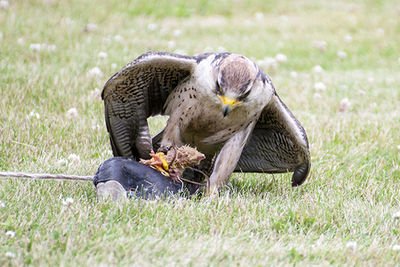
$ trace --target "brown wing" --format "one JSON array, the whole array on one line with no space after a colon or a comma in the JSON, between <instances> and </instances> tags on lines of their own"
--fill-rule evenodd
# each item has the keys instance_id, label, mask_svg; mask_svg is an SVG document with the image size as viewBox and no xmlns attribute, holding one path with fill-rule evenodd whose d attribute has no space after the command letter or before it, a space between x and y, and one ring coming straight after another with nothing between
<instances>
[{"instance_id":1,"label":"brown wing","mask_svg":"<svg viewBox=\"0 0 400 267\"><path fill-rule=\"evenodd\" d=\"M149 52L142 55L124 67L107 81L102 92L102 96L105 106L105 119L110 138L111 143L114 156L123 156L138 159L138 157L144 158L148 158L152 145L147 122L147 117L163 113L164 104L168 96L179 83L190 76L193 72L196 65L196 57L190 57L167 53L153 52Z\"/></svg>"},{"instance_id":2,"label":"brown wing","mask_svg":"<svg viewBox=\"0 0 400 267\"><path fill-rule=\"evenodd\" d=\"M275 92L271 100L265 107L258 121L248 142L244 148L242 154L235 171L250 172L280 173L285 172L294 172L292 179L292 186L297 186L302 184L308 175L311 168L309 146L307 136L305 130Z\"/></svg>"}]
</instances>

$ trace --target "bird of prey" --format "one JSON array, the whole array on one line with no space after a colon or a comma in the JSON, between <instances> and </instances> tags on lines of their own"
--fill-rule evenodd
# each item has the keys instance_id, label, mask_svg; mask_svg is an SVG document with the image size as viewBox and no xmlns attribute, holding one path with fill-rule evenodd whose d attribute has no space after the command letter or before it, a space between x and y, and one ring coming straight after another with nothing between
<instances>
[{"instance_id":1,"label":"bird of prey","mask_svg":"<svg viewBox=\"0 0 400 267\"><path fill-rule=\"evenodd\" d=\"M173 146L177 147L187 144L196 148L207 157L199 168L209 174L209 192L215 191L225 184L233 171L271 173L294 172L292 178L292 186L301 185L309 174L310 168L310 156L308 140L305 130L277 94L270 78L253 62L244 56L231 53L208 53L195 56L186 56L162 52L147 52L125 66L107 81L102 92L105 108L105 118L114 156L129 157L135 159L148 158L153 148L160 148L162 152ZM153 138L150 136L147 118L159 114L169 116L165 129Z\"/></svg>"}]
</instances>

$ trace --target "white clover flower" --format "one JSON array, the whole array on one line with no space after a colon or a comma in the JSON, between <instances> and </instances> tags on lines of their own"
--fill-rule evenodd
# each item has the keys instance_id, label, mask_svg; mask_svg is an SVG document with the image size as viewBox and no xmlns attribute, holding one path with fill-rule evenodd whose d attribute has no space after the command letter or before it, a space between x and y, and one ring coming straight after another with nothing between
<instances>
[{"instance_id":1,"label":"white clover flower","mask_svg":"<svg viewBox=\"0 0 400 267\"><path fill-rule=\"evenodd\" d=\"M366 92L362 90L358 90L358 94L361 95L365 95L366 93Z\"/></svg>"},{"instance_id":2,"label":"white clover flower","mask_svg":"<svg viewBox=\"0 0 400 267\"><path fill-rule=\"evenodd\" d=\"M17 41L18 45L24 45L25 43L25 42L24 38L18 38Z\"/></svg>"},{"instance_id":3,"label":"white clover flower","mask_svg":"<svg viewBox=\"0 0 400 267\"><path fill-rule=\"evenodd\" d=\"M355 250L357 247L357 242L353 241L348 241L346 244L346 248L349 249Z\"/></svg>"},{"instance_id":4,"label":"white clover flower","mask_svg":"<svg viewBox=\"0 0 400 267\"><path fill-rule=\"evenodd\" d=\"M43 0L43 3L49 5L53 5L57 3L57 0Z\"/></svg>"},{"instance_id":5,"label":"white clover flower","mask_svg":"<svg viewBox=\"0 0 400 267\"><path fill-rule=\"evenodd\" d=\"M147 25L147 29L150 31L154 31L157 30L158 26L158 25L154 23L151 23Z\"/></svg>"},{"instance_id":6,"label":"white clover flower","mask_svg":"<svg viewBox=\"0 0 400 267\"><path fill-rule=\"evenodd\" d=\"M171 49L175 47L176 45L175 41L168 41L167 45L169 49Z\"/></svg>"},{"instance_id":7,"label":"white clover flower","mask_svg":"<svg viewBox=\"0 0 400 267\"><path fill-rule=\"evenodd\" d=\"M217 47L217 51L220 52L225 52L226 50L226 48L222 46L218 46L220 47Z\"/></svg>"},{"instance_id":8,"label":"white clover flower","mask_svg":"<svg viewBox=\"0 0 400 267\"><path fill-rule=\"evenodd\" d=\"M388 84L392 84L396 81L395 80L393 77L387 77L385 80L386 83Z\"/></svg>"},{"instance_id":9,"label":"white clover flower","mask_svg":"<svg viewBox=\"0 0 400 267\"><path fill-rule=\"evenodd\" d=\"M0 41L3 37L3 34L4 33L0 32Z\"/></svg>"},{"instance_id":10,"label":"white clover flower","mask_svg":"<svg viewBox=\"0 0 400 267\"><path fill-rule=\"evenodd\" d=\"M317 41L319 40L314 40L312 43L312 45L316 48L321 51L325 51L326 50L327 42L323 40Z\"/></svg>"},{"instance_id":11,"label":"white clover flower","mask_svg":"<svg viewBox=\"0 0 400 267\"><path fill-rule=\"evenodd\" d=\"M322 73L324 71L322 67L319 65L317 65L313 67L312 70L314 73Z\"/></svg>"},{"instance_id":12,"label":"white clover flower","mask_svg":"<svg viewBox=\"0 0 400 267\"><path fill-rule=\"evenodd\" d=\"M206 47L205 47L203 51L206 52L211 52L215 50L211 47L209 46L208 46ZM400 62L400 57L399 59L399 64Z\"/></svg>"},{"instance_id":13,"label":"white clover flower","mask_svg":"<svg viewBox=\"0 0 400 267\"><path fill-rule=\"evenodd\" d=\"M384 29L382 28L377 28L376 31L376 35L379 36L383 36L384 34Z\"/></svg>"},{"instance_id":14,"label":"white clover flower","mask_svg":"<svg viewBox=\"0 0 400 267\"><path fill-rule=\"evenodd\" d=\"M67 198L62 200L62 204L65 206L69 206L73 204L74 203L74 199L70 197Z\"/></svg>"},{"instance_id":15,"label":"white clover flower","mask_svg":"<svg viewBox=\"0 0 400 267\"><path fill-rule=\"evenodd\" d=\"M293 71L292 72L291 70L290 75L292 78L297 78L298 74L297 72Z\"/></svg>"},{"instance_id":16,"label":"white clover flower","mask_svg":"<svg viewBox=\"0 0 400 267\"><path fill-rule=\"evenodd\" d=\"M101 90L99 88L95 88L95 89L89 92L90 98L95 100L97 101L101 100Z\"/></svg>"},{"instance_id":17,"label":"white clover flower","mask_svg":"<svg viewBox=\"0 0 400 267\"><path fill-rule=\"evenodd\" d=\"M283 21L288 21L288 16L284 15L280 15L279 18Z\"/></svg>"},{"instance_id":18,"label":"white clover flower","mask_svg":"<svg viewBox=\"0 0 400 267\"><path fill-rule=\"evenodd\" d=\"M32 44L31 43L30 48L32 51L36 51L47 50L49 52L54 52L56 49L56 45L50 45L43 43L44 44L35 43L37 44ZM24 42L24 41L21 37L19 40L18 38L18 43L22 45Z\"/></svg>"},{"instance_id":19,"label":"white clover flower","mask_svg":"<svg viewBox=\"0 0 400 267\"><path fill-rule=\"evenodd\" d=\"M279 65L276 59L274 58L269 57L265 57L263 60L259 60L258 63L258 65L267 69L276 69Z\"/></svg>"},{"instance_id":20,"label":"white clover flower","mask_svg":"<svg viewBox=\"0 0 400 267\"><path fill-rule=\"evenodd\" d=\"M15 256L15 253L9 251L5 253L5 256L8 258L15 258L16 254Z\"/></svg>"},{"instance_id":21,"label":"white clover flower","mask_svg":"<svg viewBox=\"0 0 400 267\"><path fill-rule=\"evenodd\" d=\"M40 51L42 48L41 44L35 43L31 44L30 45L30 49L33 51Z\"/></svg>"},{"instance_id":22,"label":"white clover flower","mask_svg":"<svg viewBox=\"0 0 400 267\"><path fill-rule=\"evenodd\" d=\"M40 119L40 114L34 111L31 111L28 116L28 118L36 117L36 119Z\"/></svg>"},{"instance_id":23,"label":"white clover flower","mask_svg":"<svg viewBox=\"0 0 400 267\"><path fill-rule=\"evenodd\" d=\"M375 82L375 81L374 77L370 76L367 78L368 83L370 84L374 84Z\"/></svg>"},{"instance_id":24,"label":"white clover flower","mask_svg":"<svg viewBox=\"0 0 400 267\"><path fill-rule=\"evenodd\" d=\"M88 77L93 78L101 77L103 76L103 72L99 69L101 68L95 67L93 68L89 70L88 69L87 75Z\"/></svg>"},{"instance_id":25,"label":"white clover flower","mask_svg":"<svg viewBox=\"0 0 400 267\"><path fill-rule=\"evenodd\" d=\"M393 251L400 251L400 244L395 244L392 248Z\"/></svg>"},{"instance_id":26,"label":"white clover flower","mask_svg":"<svg viewBox=\"0 0 400 267\"><path fill-rule=\"evenodd\" d=\"M68 165L68 160L63 158L63 159L58 160L56 163L58 166L64 166Z\"/></svg>"},{"instance_id":27,"label":"white clover flower","mask_svg":"<svg viewBox=\"0 0 400 267\"><path fill-rule=\"evenodd\" d=\"M264 64L264 60L256 60L256 64L260 66Z\"/></svg>"},{"instance_id":28,"label":"white clover flower","mask_svg":"<svg viewBox=\"0 0 400 267\"><path fill-rule=\"evenodd\" d=\"M351 106L351 104L348 98L345 98L341 100L339 106L339 111L342 112L346 112Z\"/></svg>"},{"instance_id":29,"label":"white clover flower","mask_svg":"<svg viewBox=\"0 0 400 267\"><path fill-rule=\"evenodd\" d=\"M9 5L8 1L3 0L1 1L0 2L0 8L3 9L7 9Z\"/></svg>"},{"instance_id":30,"label":"white clover flower","mask_svg":"<svg viewBox=\"0 0 400 267\"><path fill-rule=\"evenodd\" d=\"M322 98L321 94L317 93L314 93L313 97L316 99L321 99Z\"/></svg>"},{"instance_id":31,"label":"white clover flower","mask_svg":"<svg viewBox=\"0 0 400 267\"><path fill-rule=\"evenodd\" d=\"M392 219L399 219L400 217L400 211L398 211L394 213L392 217L394 218ZM398 145L397 148L400 149L400 145Z\"/></svg>"},{"instance_id":32,"label":"white clover flower","mask_svg":"<svg viewBox=\"0 0 400 267\"><path fill-rule=\"evenodd\" d=\"M340 59L343 59L347 57L347 53L343 51L339 51L338 50L337 55Z\"/></svg>"},{"instance_id":33,"label":"white clover flower","mask_svg":"<svg viewBox=\"0 0 400 267\"><path fill-rule=\"evenodd\" d=\"M314 84L314 89L318 91L324 91L326 90L326 86L325 84L321 82L318 82Z\"/></svg>"},{"instance_id":34,"label":"white clover flower","mask_svg":"<svg viewBox=\"0 0 400 267\"><path fill-rule=\"evenodd\" d=\"M184 55L186 55L188 53L184 50L180 49L176 49L174 52L174 53Z\"/></svg>"},{"instance_id":35,"label":"white clover flower","mask_svg":"<svg viewBox=\"0 0 400 267\"><path fill-rule=\"evenodd\" d=\"M264 19L264 14L260 12L256 12L254 15L255 20L260 21Z\"/></svg>"},{"instance_id":36,"label":"white clover flower","mask_svg":"<svg viewBox=\"0 0 400 267\"><path fill-rule=\"evenodd\" d=\"M397 148L398 149L400 150L400 145L398 145ZM1 206L0 205L0 207L1 207Z\"/></svg>"},{"instance_id":37,"label":"white clover flower","mask_svg":"<svg viewBox=\"0 0 400 267\"><path fill-rule=\"evenodd\" d=\"M69 109L66 113L66 117L69 119L77 118L78 116L78 112L76 108L73 108Z\"/></svg>"},{"instance_id":38,"label":"white clover flower","mask_svg":"<svg viewBox=\"0 0 400 267\"><path fill-rule=\"evenodd\" d=\"M6 205L4 201L0 200L0 208L5 208Z\"/></svg>"},{"instance_id":39,"label":"white clover flower","mask_svg":"<svg viewBox=\"0 0 400 267\"><path fill-rule=\"evenodd\" d=\"M14 238L15 236L15 232L10 230L6 232L6 236L9 238Z\"/></svg>"},{"instance_id":40,"label":"white clover flower","mask_svg":"<svg viewBox=\"0 0 400 267\"><path fill-rule=\"evenodd\" d=\"M111 69L115 70L117 68L117 64L116 63L112 63L111 65Z\"/></svg>"},{"instance_id":41,"label":"white clover flower","mask_svg":"<svg viewBox=\"0 0 400 267\"><path fill-rule=\"evenodd\" d=\"M52 52L56 51L56 45L52 44L53 45L48 45L44 46L47 48L47 51Z\"/></svg>"},{"instance_id":42,"label":"white clover flower","mask_svg":"<svg viewBox=\"0 0 400 267\"><path fill-rule=\"evenodd\" d=\"M71 18L67 17L65 19L64 17L61 21L61 23L62 23L68 26L72 26L76 24L75 23Z\"/></svg>"},{"instance_id":43,"label":"white clover flower","mask_svg":"<svg viewBox=\"0 0 400 267\"><path fill-rule=\"evenodd\" d=\"M101 51L100 53L99 51L98 57L104 59L108 57L108 54L105 52Z\"/></svg>"},{"instance_id":44,"label":"white clover flower","mask_svg":"<svg viewBox=\"0 0 400 267\"><path fill-rule=\"evenodd\" d=\"M276 61L279 63L283 63L287 61L287 56L281 53L278 53L275 57Z\"/></svg>"},{"instance_id":45,"label":"white clover flower","mask_svg":"<svg viewBox=\"0 0 400 267\"><path fill-rule=\"evenodd\" d=\"M93 122L91 126L91 129L94 130L98 130L102 128L100 125L94 122Z\"/></svg>"},{"instance_id":46,"label":"white clover flower","mask_svg":"<svg viewBox=\"0 0 400 267\"><path fill-rule=\"evenodd\" d=\"M114 37L114 41L119 42L123 42L124 40L124 38L120 35L115 35Z\"/></svg>"},{"instance_id":47,"label":"white clover flower","mask_svg":"<svg viewBox=\"0 0 400 267\"><path fill-rule=\"evenodd\" d=\"M98 30L98 25L91 23L87 24L84 28L84 31L87 32L93 32Z\"/></svg>"},{"instance_id":48,"label":"white clover flower","mask_svg":"<svg viewBox=\"0 0 400 267\"><path fill-rule=\"evenodd\" d=\"M177 37L181 35L182 34L182 30L180 29L175 29L175 31L174 29L172 33L173 35L173 36Z\"/></svg>"},{"instance_id":49,"label":"white clover flower","mask_svg":"<svg viewBox=\"0 0 400 267\"><path fill-rule=\"evenodd\" d=\"M78 163L80 162L80 156L75 154L70 154L68 157L68 161Z\"/></svg>"},{"instance_id":50,"label":"white clover flower","mask_svg":"<svg viewBox=\"0 0 400 267\"><path fill-rule=\"evenodd\" d=\"M346 35L344 38L345 42L347 43L351 43L353 39L351 35Z\"/></svg>"},{"instance_id":51,"label":"white clover flower","mask_svg":"<svg viewBox=\"0 0 400 267\"><path fill-rule=\"evenodd\" d=\"M103 37L102 41L103 39L103 42L107 43L111 43L112 39L111 41L111 38L107 37Z\"/></svg>"}]
</instances>

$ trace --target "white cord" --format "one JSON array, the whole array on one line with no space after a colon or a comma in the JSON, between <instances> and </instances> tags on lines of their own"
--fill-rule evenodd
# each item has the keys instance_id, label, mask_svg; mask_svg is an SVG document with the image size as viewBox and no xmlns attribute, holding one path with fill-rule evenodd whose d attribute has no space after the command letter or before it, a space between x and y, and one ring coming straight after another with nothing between
<instances>
[{"instance_id":1,"label":"white cord","mask_svg":"<svg viewBox=\"0 0 400 267\"><path fill-rule=\"evenodd\" d=\"M89 181L93 181L93 176L80 176L76 175L56 174L44 174L46 173L40 174L35 174L19 172L0 172L0 177L8 177L21 178L42 179L49 179L70 180L74 180Z\"/></svg>"}]
</instances>

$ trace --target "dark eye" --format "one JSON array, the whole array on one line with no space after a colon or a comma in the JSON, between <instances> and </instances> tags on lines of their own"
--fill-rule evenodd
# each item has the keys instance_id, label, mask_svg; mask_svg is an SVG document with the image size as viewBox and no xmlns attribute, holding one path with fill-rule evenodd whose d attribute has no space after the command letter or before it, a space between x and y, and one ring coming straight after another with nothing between
<instances>
[{"instance_id":1,"label":"dark eye","mask_svg":"<svg viewBox=\"0 0 400 267\"><path fill-rule=\"evenodd\" d=\"M220 86L218 82L216 82L216 94L221 95L223 94L222 88Z\"/></svg>"},{"instance_id":2,"label":"dark eye","mask_svg":"<svg viewBox=\"0 0 400 267\"><path fill-rule=\"evenodd\" d=\"M244 94L239 97L238 98L239 101L243 101L246 97L247 98L250 93L250 90L248 91Z\"/></svg>"}]
</instances>

